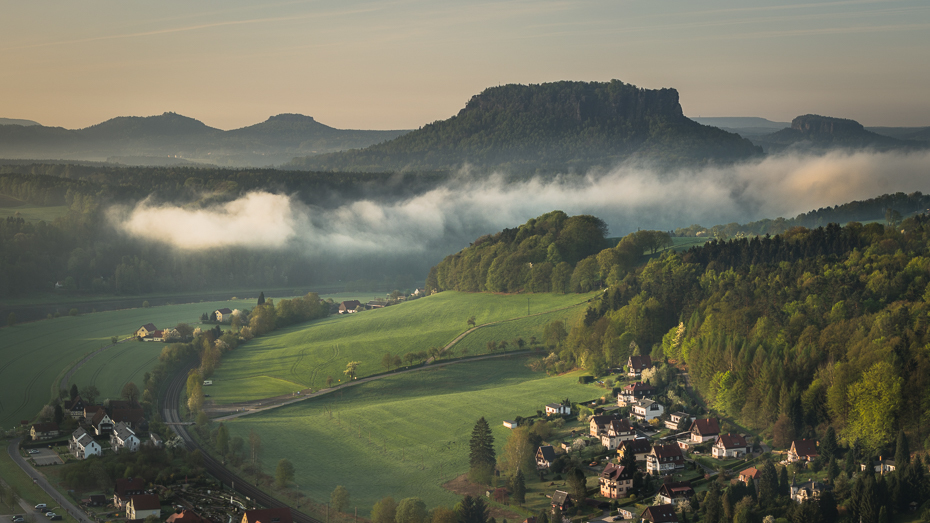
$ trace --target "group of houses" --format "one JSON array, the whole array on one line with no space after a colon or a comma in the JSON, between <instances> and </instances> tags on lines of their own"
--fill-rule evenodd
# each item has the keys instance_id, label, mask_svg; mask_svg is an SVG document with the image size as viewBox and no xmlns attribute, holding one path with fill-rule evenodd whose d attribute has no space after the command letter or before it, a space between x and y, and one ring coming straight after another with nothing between
<instances>
[{"instance_id":1,"label":"group of houses","mask_svg":"<svg viewBox=\"0 0 930 523\"><path fill-rule=\"evenodd\" d=\"M65 404L65 412L80 423L80 427L73 431L69 440L69 450L76 459L84 459L102 453L101 441L108 441L114 451L124 450L130 452L138 451L144 441L137 435L148 428L143 409L137 403L123 400L111 400L107 406L99 405L85 405L82 397L78 396ZM47 439L50 432L39 432L40 429L49 429L48 424L37 424L32 427L33 440ZM159 447L162 440L153 434L147 441ZM58 437L57 427L52 437Z\"/></svg>"}]
</instances>

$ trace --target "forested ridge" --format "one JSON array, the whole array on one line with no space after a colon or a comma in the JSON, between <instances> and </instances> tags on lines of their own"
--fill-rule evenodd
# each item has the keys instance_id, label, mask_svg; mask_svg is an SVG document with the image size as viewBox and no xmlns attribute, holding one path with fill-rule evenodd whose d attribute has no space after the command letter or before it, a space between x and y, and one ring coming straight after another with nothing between
<instances>
[{"instance_id":1,"label":"forested ridge","mask_svg":"<svg viewBox=\"0 0 930 523\"><path fill-rule=\"evenodd\" d=\"M472 98L458 114L446 120L434 122L393 140L356 151L347 151L294 160L291 166L327 170L402 170L411 168L432 170L455 169L466 164L482 168L495 167L518 173L581 171L594 167L609 167L623 160L634 158L672 163L740 160L762 153L750 141L714 127L700 125L684 116L675 89L648 90L615 80L606 83L565 81L532 85L508 85L489 88Z\"/></svg>"},{"instance_id":2,"label":"forested ridge","mask_svg":"<svg viewBox=\"0 0 930 523\"><path fill-rule=\"evenodd\" d=\"M877 223L807 229L798 227L775 237L714 241L681 254L670 252L626 274L620 282L609 286L580 322L572 327L557 358L596 370L623 364L630 352L629 339L661 361L667 359L686 364L693 384L714 409L746 426L774 435L776 445L785 446L795 437L816 437L832 426L846 442L876 452L888 447L899 430L905 430L915 442L924 443L930 428L930 336L927 331L930 308L930 218L918 214L892 227Z\"/></svg>"}]
</instances>

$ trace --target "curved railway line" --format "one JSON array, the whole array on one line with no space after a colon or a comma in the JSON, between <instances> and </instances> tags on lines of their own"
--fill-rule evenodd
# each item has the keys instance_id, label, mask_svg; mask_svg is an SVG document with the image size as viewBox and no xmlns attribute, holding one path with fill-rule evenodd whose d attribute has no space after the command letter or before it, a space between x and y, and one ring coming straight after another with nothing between
<instances>
[{"instance_id":1,"label":"curved railway line","mask_svg":"<svg viewBox=\"0 0 930 523\"><path fill-rule=\"evenodd\" d=\"M295 523L322 523L321 521L295 509L289 505L273 497L229 470L221 463L215 459L191 437L179 416L177 408L185 385L188 371L194 368L195 364L190 364L178 372L169 383L163 394L161 403L163 418L181 438L188 450L198 449L202 453L205 469L224 484L261 505L268 508L290 508Z\"/></svg>"}]
</instances>

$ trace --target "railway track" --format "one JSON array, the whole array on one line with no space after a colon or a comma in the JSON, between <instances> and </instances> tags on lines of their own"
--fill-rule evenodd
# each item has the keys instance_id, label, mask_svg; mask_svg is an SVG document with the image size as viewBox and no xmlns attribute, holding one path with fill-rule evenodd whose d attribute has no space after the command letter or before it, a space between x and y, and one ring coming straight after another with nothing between
<instances>
[{"instance_id":1,"label":"railway track","mask_svg":"<svg viewBox=\"0 0 930 523\"><path fill-rule=\"evenodd\" d=\"M200 450L206 471L226 485L257 503L267 508L290 508L295 523L322 523L321 521L294 509L287 504L273 497L226 468L223 464L212 457L189 433L186 426L181 419L177 409L186 381L188 372L195 367L196 363L184 366L172 379L161 398L162 412L163 418L181 439L188 450Z\"/></svg>"}]
</instances>

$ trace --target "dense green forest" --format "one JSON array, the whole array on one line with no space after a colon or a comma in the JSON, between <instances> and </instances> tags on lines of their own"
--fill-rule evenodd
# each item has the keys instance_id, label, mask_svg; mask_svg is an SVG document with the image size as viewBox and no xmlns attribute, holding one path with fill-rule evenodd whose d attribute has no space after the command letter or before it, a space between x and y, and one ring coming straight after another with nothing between
<instances>
[{"instance_id":1,"label":"dense green forest","mask_svg":"<svg viewBox=\"0 0 930 523\"><path fill-rule=\"evenodd\" d=\"M878 223L791 229L782 235L712 242L684 253L669 252L623 275L621 280L610 285L578 324L571 327L556 359L599 371L622 363L635 346L659 359L687 364L693 384L717 411L748 427L773 433L776 445L784 446L794 437L816 437L832 426L844 441L875 453L888 448L898 431L903 429L915 443L926 445L930 419L930 335L927 330L930 308L930 219L921 213L891 227Z\"/></svg>"},{"instance_id":2,"label":"dense green forest","mask_svg":"<svg viewBox=\"0 0 930 523\"><path fill-rule=\"evenodd\" d=\"M610 167L623 160L642 159L671 163L742 160L761 153L760 149L738 135L697 123L684 116L675 89L648 90L615 80L606 83L566 81L525 86L514 84L490 88L472 98L458 114L446 120L432 123L393 140L356 151L347 151L293 160L293 167L327 170L448 170L467 165L483 168L497 168L516 173L583 171L595 167Z\"/></svg>"}]
</instances>

